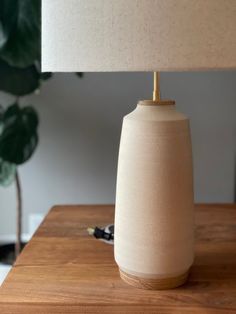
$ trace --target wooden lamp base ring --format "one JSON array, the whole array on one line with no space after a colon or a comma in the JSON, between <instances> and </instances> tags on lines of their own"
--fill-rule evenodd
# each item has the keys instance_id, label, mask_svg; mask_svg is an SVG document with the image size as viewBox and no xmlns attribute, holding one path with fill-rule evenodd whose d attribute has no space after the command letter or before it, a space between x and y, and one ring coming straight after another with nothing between
<instances>
[{"instance_id":1,"label":"wooden lamp base ring","mask_svg":"<svg viewBox=\"0 0 236 314\"><path fill-rule=\"evenodd\" d=\"M128 284L137 288L143 289L154 290L162 290L175 288L184 284L187 280L189 274L189 270L186 272L180 275L175 277L163 278L155 279L143 278L132 275L129 274L120 269L119 270L121 279Z\"/></svg>"}]
</instances>

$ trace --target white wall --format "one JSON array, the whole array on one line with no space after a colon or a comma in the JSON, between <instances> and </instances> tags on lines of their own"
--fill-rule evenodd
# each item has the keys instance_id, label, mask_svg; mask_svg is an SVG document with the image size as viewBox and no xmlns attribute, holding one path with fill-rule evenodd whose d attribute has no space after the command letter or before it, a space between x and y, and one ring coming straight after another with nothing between
<instances>
[{"instance_id":1,"label":"white wall","mask_svg":"<svg viewBox=\"0 0 236 314\"><path fill-rule=\"evenodd\" d=\"M122 117L127 113L134 109L138 100L150 98L152 91L152 75L139 73L110 73L99 74L89 73L82 80L71 74L58 74L51 80L44 84L40 94L22 99L21 103L34 104L39 112L41 121L40 128L40 144L33 158L26 164L20 168L24 197L24 232L28 230L27 222L29 213L46 213L53 204L106 203L114 203L115 194L116 166ZM195 197L197 202L233 202L235 198L235 177L236 119L236 72L212 72L210 73L166 73L162 75L162 96L176 100L178 109L188 115L191 119L194 159L195 177ZM15 229L15 193L14 186L7 188L0 188L0 235L13 233ZM12 98L0 93L0 103L9 104Z\"/></svg>"}]
</instances>

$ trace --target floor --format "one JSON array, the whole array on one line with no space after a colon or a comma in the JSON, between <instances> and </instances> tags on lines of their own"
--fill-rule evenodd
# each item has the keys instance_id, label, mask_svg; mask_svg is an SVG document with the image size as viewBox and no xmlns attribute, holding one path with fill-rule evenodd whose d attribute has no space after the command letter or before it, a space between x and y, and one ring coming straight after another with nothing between
<instances>
[{"instance_id":1,"label":"floor","mask_svg":"<svg viewBox=\"0 0 236 314\"><path fill-rule=\"evenodd\" d=\"M5 279L7 275L11 268L11 266L7 266L7 265L0 264L0 287L1 285Z\"/></svg>"}]
</instances>

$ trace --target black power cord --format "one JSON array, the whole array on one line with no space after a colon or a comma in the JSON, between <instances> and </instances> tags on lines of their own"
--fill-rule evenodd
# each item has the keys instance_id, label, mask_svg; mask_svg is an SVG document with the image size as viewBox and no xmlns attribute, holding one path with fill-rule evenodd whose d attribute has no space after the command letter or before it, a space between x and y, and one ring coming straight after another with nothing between
<instances>
[{"instance_id":1,"label":"black power cord","mask_svg":"<svg viewBox=\"0 0 236 314\"><path fill-rule=\"evenodd\" d=\"M93 228L88 228L87 230L89 234L94 236L97 239L102 239L108 241L113 241L114 239L114 227L115 226L111 225L107 227L109 228L102 228L97 227ZM106 229L106 231L104 230Z\"/></svg>"}]
</instances>

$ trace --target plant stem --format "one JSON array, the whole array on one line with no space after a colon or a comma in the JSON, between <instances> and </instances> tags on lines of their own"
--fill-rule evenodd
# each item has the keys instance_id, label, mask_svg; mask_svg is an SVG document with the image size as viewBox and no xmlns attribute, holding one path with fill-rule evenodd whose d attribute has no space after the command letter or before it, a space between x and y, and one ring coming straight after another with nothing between
<instances>
[{"instance_id":1,"label":"plant stem","mask_svg":"<svg viewBox=\"0 0 236 314\"><path fill-rule=\"evenodd\" d=\"M16 170L16 176L15 174L16 184L16 190L17 204L17 208L16 227L16 234L15 253L15 257L18 258L16 257L20 254L21 248L21 242L22 224L22 200L21 185L18 170Z\"/></svg>"}]
</instances>

